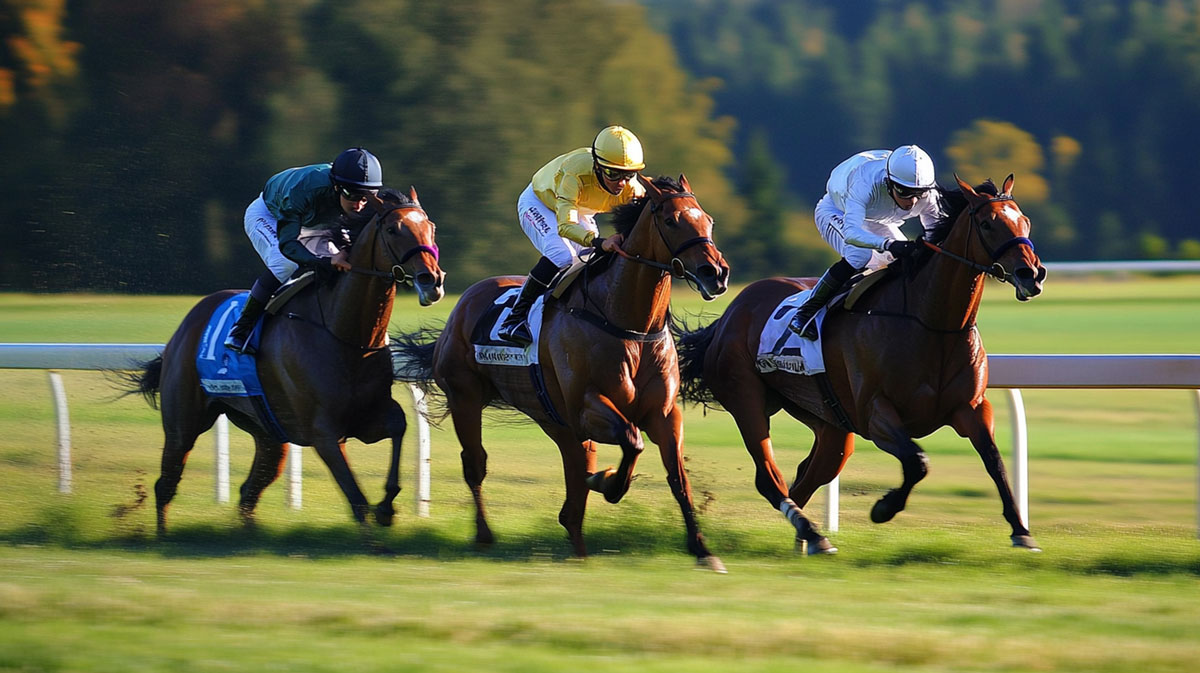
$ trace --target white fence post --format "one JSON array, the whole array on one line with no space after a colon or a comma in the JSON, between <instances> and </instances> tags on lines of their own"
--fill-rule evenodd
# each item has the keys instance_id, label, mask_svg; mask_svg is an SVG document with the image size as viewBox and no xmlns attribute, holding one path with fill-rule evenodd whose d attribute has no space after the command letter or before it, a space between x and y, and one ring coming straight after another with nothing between
<instances>
[{"instance_id":1,"label":"white fence post","mask_svg":"<svg viewBox=\"0 0 1200 673\"><path fill-rule=\"evenodd\" d=\"M298 510L302 508L302 447L285 442L284 446L288 456L288 471L286 499L287 506L294 510Z\"/></svg>"},{"instance_id":2,"label":"white fence post","mask_svg":"<svg viewBox=\"0 0 1200 673\"><path fill-rule=\"evenodd\" d=\"M1022 524L1028 529L1030 519L1029 506L1027 427L1022 395L1020 389L1011 388L1006 390L1011 416L1010 425L1012 433L1012 482L1014 498Z\"/></svg>"},{"instance_id":3,"label":"white fence post","mask_svg":"<svg viewBox=\"0 0 1200 673\"><path fill-rule=\"evenodd\" d=\"M839 530L840 484L840 477L836 476L825 488L826 494L826 518L825 527L828 532L836 532Z\"/></svg>"},{"instance_id":4,"label":"white fence post","mask_svg":"<svg viewBox=\"0 0 1200 673\"><path fill-rule=\"evenodd\" d=\"M1198 441L1197 464L1197 491L1198 495L1197 502L1197 521L1200 522L1200 441ZM1198 427L1200 427L1200 389L1193 391L1195 407L1197 413ZM1200 539L1200 523L1198 523L1197 534L1197 538Z\"/></svg>"},{"instance_id":5,"label":"white fence post","mask_svg":"<svg viewBox=\"0 0 1200 673\"><path fill-rule=\"evenodd\" d=\"M49 379L55 406L57 433L58 491L62 493L72 493L72 473L70 428L68 407L65 391L60 373L54 372L49 372Z\"/></svg>"},{"instance_id":6,"label":"white fence post","mask_svg":"<svg viewBox=\"0 0 1200 673\"><path fill-rule=\"evenodd\" d=\"M230 499L229 476L229 424L226 415L220 414L215 424L214 460L215 499L217 503L228 503Z\"/></svg>"},{"instance_id":7,"label":"white fence post","mask_svg":"<svg viewBox=\"0 0 1200 673\"><path fill-rule=\"evenodd\" d=\"M427 405L424 392L416 386L409 386L413 397L417 436L416 474L417 485L415 497L415 509L418 517L428 517L431 499L430 488L431 451L428 420L426 419Z\"/></svg>"}]
</instances>

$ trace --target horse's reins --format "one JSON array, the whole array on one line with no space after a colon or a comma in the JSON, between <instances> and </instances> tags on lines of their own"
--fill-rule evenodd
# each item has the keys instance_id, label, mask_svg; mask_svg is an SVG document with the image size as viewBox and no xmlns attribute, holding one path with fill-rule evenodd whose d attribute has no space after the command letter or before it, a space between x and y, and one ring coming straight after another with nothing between
<instances>
[{"instance_id":1,"label":"horse's reins","mask_svg":"<svg viewBox=\"0 0 1200 673\"><path fill-rule=\"evenodd\" d=\"M390 271L352 267L350 273L390 279L393 284L403 284L409 287L414 287L415 276L408 273L402 265L416 254L423 252L431 253L436 261L440 258L436 244L430 246L419 244L405 252L392 266ZM386 249L390 257L394 260L397 258L386 241L381 241L382 226L381 219L392 211L404 208L411 208L425 212L420 207L393 205L388 209L377 213L363 228L374 226L373 243ZM329 329L325 316L325 312L318 292L316 301L321 318L319 325L339 341L347 345L366 351L377 351L387 348L387 344L381 347L363 346L346 341ZM292 319L298 319L315 324L311 319L289 312L287 316Z\"/></svg>"},{"instance_id":2,"label":"horse's reins","mask_svg":"<svg viewBox=\"0 0 1200 673\"><path fill-rule=\"evenodd\" d=\"M645 258L640 255L632 255L618 247L616 253L625 259L648 266L669 274L676 278L683 278L695 289L699 290L700 281L693 273L687 270L679 256L684 251L697 245L708 245L717 252L718 260L724 260L722 255L711 238L706 236L698 236L683 242L670 253L672 258L670 262L666 264ZM670 251L671 247L660 227L662 204L653 200L649 206L655 223L655 230ZM694 192L672 192L663 195L663 200L688 197L695 198Z\"/></svg>"},{"instance_id":3,"label":"horse's reins","mask_svg":"<svg viewBox=\"0 0 1200 673\"><path fill-rule=\"evenodd\" d=\"M1013 196L1001 194L973 206L968 211L968 215L981 245L991 258L994 263L990 266L977 263L967 258L946 250L942 247L925 240L921 241L926 247L938 253L949 257L980 272L985 273L1003 282L1013 283L1013 274L1005 269L999 261L999 257L1010 248L1019 245L1027 245L1031 252L1035 250L1035 246L1029 238L1021 236L1015 236L1004 243L994 250L990 250L987 244L984 240L979 222L975 217L976 212L985 205L998 202L1014 201Z\"/></svg>"}]
</instances>

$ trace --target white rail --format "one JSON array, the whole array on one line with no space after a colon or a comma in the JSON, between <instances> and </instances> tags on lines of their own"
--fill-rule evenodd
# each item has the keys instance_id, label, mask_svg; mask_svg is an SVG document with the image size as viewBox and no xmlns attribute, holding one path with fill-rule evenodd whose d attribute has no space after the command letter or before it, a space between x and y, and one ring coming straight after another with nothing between
<instances>
[{"instance_id":1,"label":"white rail","mask_svg":"<svg viewBox=\"0 0 1200 673\"><path fill-rule=\"evenodd\" d=\"M49 375L56 416L60 492L71 493L72 473L69 414L66 392L57 370L129 370L158 356L163 350L162 344L0 343L0 369L29 369L50 370ZM429 428L424 418L425 400L417 387L410 387L417 412L416 490L414 507L418 516L428 517L430 500L430 447ZM228 503L230 498L229 475L228 421L225 415L220 415L214 427L214 498L219 503ZM297 446L287 445L286 504L293 509L300 509L302 504L302 453Z\"/></svg>"}]
</instances>

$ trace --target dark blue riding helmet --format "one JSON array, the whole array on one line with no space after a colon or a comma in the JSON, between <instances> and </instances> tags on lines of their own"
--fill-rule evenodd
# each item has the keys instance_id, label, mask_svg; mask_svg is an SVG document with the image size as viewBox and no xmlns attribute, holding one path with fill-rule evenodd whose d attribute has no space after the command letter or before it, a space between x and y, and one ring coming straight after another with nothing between
<instances>
[{"instance_id":1,"label":"dark blue riding helmet","mask_svg":"<svg viewBox=\"0 0 1200 673\"><path fill-rule=\"evenodd\" d=\"M378 189L383 186L382 175L382 170L379 160L371 153L363 148L355 147L341 152L332 163L331 177L335 184L366 189Z\"/></svg>"}]
</instances>

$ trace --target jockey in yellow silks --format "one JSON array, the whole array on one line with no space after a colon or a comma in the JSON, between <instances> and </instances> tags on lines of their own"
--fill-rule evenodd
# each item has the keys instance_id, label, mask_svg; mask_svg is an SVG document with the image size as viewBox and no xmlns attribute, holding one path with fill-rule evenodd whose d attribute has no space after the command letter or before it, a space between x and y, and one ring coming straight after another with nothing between
<instances>
[{"instance_id":1,"label":"jockey in yellow silks","mask_svg":"<svg viewBox=\"0 0 1200 673\"><path fill-rule=\"evenodd\" d=\"M600 131L590 147L576 149L553 159L535 173L530 183L519 197L517 211L522 230L542 255L525 280L516 304L499 329L501 338L523 345L530 343L532 338L526 319L531 305L548 287L558 272L572 263L582 249L590 247L610 252L618 250L622 242L620 233L601 239L594 217L645 195L645 189L636 178L645 165L641 143L632 132L622 126L609 126Z\"/></svg>"}]
</instances>

